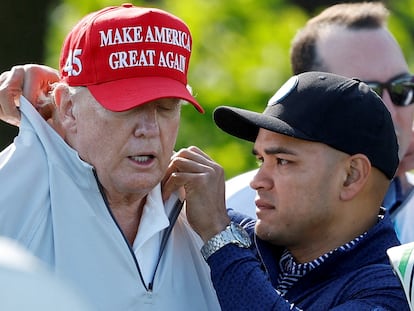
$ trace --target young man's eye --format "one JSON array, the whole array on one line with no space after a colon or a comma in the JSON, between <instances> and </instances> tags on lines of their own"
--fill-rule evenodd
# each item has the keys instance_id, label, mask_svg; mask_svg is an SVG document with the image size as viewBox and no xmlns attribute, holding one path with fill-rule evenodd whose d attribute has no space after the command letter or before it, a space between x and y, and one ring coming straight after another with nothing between
<instances>
[{"instance_id":1,"label":"young man's eye","mask_svg":"<svg viewBox=\"0 0 414 311\"><path fill-rule=\"evenodd\" d=\"M278 165L286 165L290 162L288 160L279 158L277 160Z\"/></svg>"}]
</instances>

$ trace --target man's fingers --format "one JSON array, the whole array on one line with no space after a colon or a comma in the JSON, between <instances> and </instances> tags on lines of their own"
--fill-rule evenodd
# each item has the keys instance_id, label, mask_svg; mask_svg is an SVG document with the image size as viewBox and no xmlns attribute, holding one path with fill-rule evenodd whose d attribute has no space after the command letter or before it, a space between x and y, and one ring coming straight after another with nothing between
<instances>
[{"instance_id":1,"label":"man's fingers","mask_svg":"<svg viewBox=\"0 0 414 311\"><path fill-rule=\"evenodd\" d=\"M4 82L5 82L8 77L10 73L10 71L6 71L0 74L0 85Z\"/></svg>"},{"instance_id":2,"label":"man's fingers","mask_svg":"<svg viewBox=\"0 0 414 311\"><path fill-rule=\"evenodd\" d=\"M59 81L58 71L52 68L46 66L40 65L34 65L30 64L24 66L24 73L23 94L37 109L41 106L51 103L50 92L52 88L52 84Z\"/></svg>"},{"instance_id":3,"label":"man's fingers","mask_svg":"<svg viewBox=\"0 0 414 311\"><path fill-rule=\"evenodd\" d=\"M15 104L14 101L18 102L18 97L16 98L7 98L0 101L5 102L3 103L7 102L7 104L0 104L0 119L12 125L19 126L20 122L20 118L21 118L19 109L16 107L20 104Z\"/></svg>"},{"instance_id":4,"label":"man's fingers","mask_svg":"<svg viewBox=\"0 0 414 311\"><path fill-rule=\"evenodd\" d=\"M24 71L23 66L15 66L9 71L5 72L0 75L0 118L6 122L14 125L18 125L20 121L20 113L17 107L19 104L19 98L22 93L22 87L24 76Z\"/></svg>"},{"instance_id":5,"label":"man's fingers","mask_svg":"<svg viewBox=\"0 0 414 311\"><path fill-rule=\"evenodd\" d=\"M168 174L164 179L162 183L162 195L163 201L166 201L171 195L173 193L179 189L180 187L181 186L175 183L173 177L172 179L172 175Z\"/></svg>"},{"instance_id":6,"label":"man's fingers","mask_svg":"<svg viewBox=\"0 0 414 311\"><path fill-rule=\"evenodd\" d=\"M172 193L180 189L186 188L188 192L189 185L193 184L193 186L199 185L203 183L207 183L209 181L202 178L207 179L208 174L214 174L214 170L211 166L213 162L211 160L206 154L196 147L189 147L176 152L172 158L163 181L162 184L163 200L167 199Z\"/></svg>"}]
</instances>

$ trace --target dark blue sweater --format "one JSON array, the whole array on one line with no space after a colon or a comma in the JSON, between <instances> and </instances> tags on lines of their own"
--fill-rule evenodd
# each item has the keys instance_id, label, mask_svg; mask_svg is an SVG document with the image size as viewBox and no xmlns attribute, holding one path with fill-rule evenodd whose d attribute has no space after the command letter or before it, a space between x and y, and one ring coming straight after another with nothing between
<instances>
[{"instance_id":1,"label":"dark blue sweater","mask_svg":"<svg viewBox=\"0 0 414 311\"><path fill-rule=\"evenodd\" d=\"M404 311L409 309L403 290L389 263L386 253L386 249L399 244L389 217L386 216L374 226L360 242L347 251L333 253L325 262L305 275L282 297L276 292L279 260L284 248L277 247L257 238L254 234L254 221L236 213L231 213L232 220L241 223L255 241L250 249L243 249L231 244L224 247L212 255L208 260L211 270L212 279L223 311L233 310L238 311L248 310L252 311L289 310L321 311L325 310L376 311L387 310Z\"/></svg>"}]
</instances>

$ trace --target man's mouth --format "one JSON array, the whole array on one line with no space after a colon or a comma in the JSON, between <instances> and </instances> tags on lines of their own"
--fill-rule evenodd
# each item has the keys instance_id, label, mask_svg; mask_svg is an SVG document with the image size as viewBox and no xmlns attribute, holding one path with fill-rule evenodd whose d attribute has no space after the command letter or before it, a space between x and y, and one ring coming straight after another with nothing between
<instances>
[{"instance_id":1,"label":"man's mouth","mask_svg":"<svg viewBox=\"0 0 414 311\"><path fill-rule=\"evenodd\" d=\"M146 163L150 161L155 158L153 155L140 155L138 156L130 156L129 158L136 162L141 163Z\"/></svg>"}]
</instances>

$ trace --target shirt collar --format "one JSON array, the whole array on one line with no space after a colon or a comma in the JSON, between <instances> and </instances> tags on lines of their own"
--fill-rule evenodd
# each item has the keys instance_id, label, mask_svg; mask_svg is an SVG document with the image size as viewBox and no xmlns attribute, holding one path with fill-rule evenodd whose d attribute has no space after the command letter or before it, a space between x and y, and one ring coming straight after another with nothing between
<instances>
[{"instance_id":1,"label":"shirt collar","mask_svg":"<svg viewBox=\"0 0 414 311\"><path fill-rule=\"evenodd\" d=\"M404 195L402 191L401 182L399 178L395 177L391 182L383 201L383 205L385 208L390 214L394 212L401 204L404 200Z\"/></svg>"}]
</instances>

